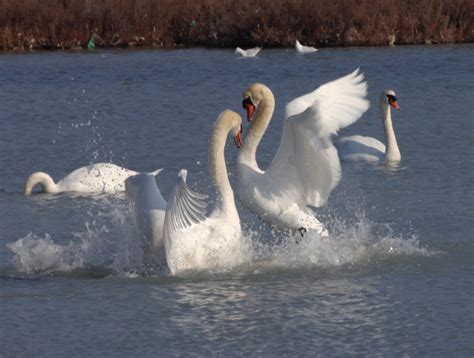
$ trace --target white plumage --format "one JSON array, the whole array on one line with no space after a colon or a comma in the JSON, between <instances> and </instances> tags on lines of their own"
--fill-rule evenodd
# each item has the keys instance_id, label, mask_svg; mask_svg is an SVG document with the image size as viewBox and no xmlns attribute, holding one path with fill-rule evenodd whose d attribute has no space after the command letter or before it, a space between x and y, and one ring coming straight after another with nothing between
<instances>
[{"instance_id":1,"label":"white plumage","mask_svg":"<svg viewBox=\"0 0 474 358\"><path fill-rule=\"evenodd\" d=\"M328 234L323 226L315 216L309 206L319 207L327 201L330 193L339 182L341 173L339 160L336 149L332 144L331 136L341 129L355 122L370 107L366 98L367 86L363 79L363 75L356 70L351 74L323 85L314 91L291 101L286 105L283 132L278 152L266 171L261 170L256 161L256 149L272 117L274 108L274 97L269 88L261 84L252 84L244 94L244 106L247 110L249 120L256 107L256 113L246 137L244 146L239 155L237 167L238 171L237 190L242 203L265 221L281 229L311 229L322 235Z\"/></svg>"},{"instance_id":2,"label":"white plumage","mask_svg":"<svg viewBox=\"0 0 474 358\"><path fill-rule=\"evenodd\" d=\"M166 258L171 274L176 275L191 270L201 270L229 268L242 263L244 248L239 216L235 206L234 195L228 179L224 155L224 148L227 135L232 132L236 146L241 147L241 118L237 113L230 111L224 111L217 119L209 145L209 170L217 191L217 200L214 208L210 215L206 216L206 204L204 200L206 197L191 190L186 184L187 170L181 170L178 176L177 183L169 197L163 233L165 240Z\"/></svg>"},{"instance_id":3,"label":"white plumage","mask_svg":"<svg viewBox=\"0 0 474 358\"><path fill-rule=\"evenodd\" d=\"M235 53L240 55L244 57L255 57L260 52L262 48L260 47L251 48L246 50L243 49L239 47L238 46L235 50Z\"/></svg>"},{"instance_id":4,"label":"white plumage","mask_svg":"<svg viewBox=\"0 0 474 358\"><path fill-rule=\"evenodd\" d=\"M125 181L129 176L139 174L135 171L124 168L111 163L95 163L75 170L56 183L49 174L42 172L36 172L30 175L26 182L24 190L24 195L31 195L33 188L37 185L41 185L44 192L48 193L73 192L92 194L103 193L116 193L125 191Z\"/></svg>"},{"instance_id":5,"label":"white plumage","mask_svg":"<svg viewBox=\"0 0 474 358\"><path fill-rule=\"evenodd\" d=\"M296 51L300 54L307 54L316 52L319 50L316 48L311 46L307 46L303 45L297 40L296 39L295 46Z\"/></svg>"},{"instance_id":6,"label":"white plumage","mask_svg":"<svg viewBox=\"0 0 474 358\"><path fill-rule=\"evenodd\" d=\"M156 183L156 177L161 169L155 173L140 173L125 179L126 193L129 203L129 210L135 220L138 231L146 243L146 253L154 256L160 264L165 264L165 257L163 233L163 229L165 214L167 203L163 197Z\"/></svg>"},{"instance_id":7,"label":"white plumage","mask_svg":"<svg viewBox=\"0 0 474 358\"><path fill-rule=\"evenodd\" d=\"M395 92L392 90L384 90L379 97L379 103L382 120L384 127L386 145L377 139L370 137L357 135L340 138L335 143L341 160L348 161L364 161L371 162L384 160L388 162L397 162L401 160L401 157L392 122L390 108L391 107L398 110L400 109Z\"/></svg>"}]
</instances>

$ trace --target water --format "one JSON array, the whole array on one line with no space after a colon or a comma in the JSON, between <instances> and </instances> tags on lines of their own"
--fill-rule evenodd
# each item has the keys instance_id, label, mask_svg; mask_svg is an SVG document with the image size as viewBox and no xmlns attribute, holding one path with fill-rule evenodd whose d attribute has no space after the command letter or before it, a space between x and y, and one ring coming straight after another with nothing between
<instances>
[{"instance_id":1,"label":"water","mask_svg":"<svg viewBox=\"0 0 474 358\"><path fill-rule=\"evenodd\" d=\"M171 355L198 356L283 356L346 355L473 356L473 202L473 45L460 46L329 49L310 56L298 56L292 51L264 49L257 59L237 59L231 50L111 51L10 54L0 56L1 125L0 138L0 269L2 321L0 335L2 356L144 356ZM261 224L252 214L238 206L244 230L254 249L243 267L222 272L200 272L177 278L144 263L143 250L128 212L124 195L83 196L70 194L22 196L22 188L28 174L41 169L58 180L76 168L95 162L112 162L130 169L151 171L163 166L157 183L166 198L180 168L188 168L188 181L213 202L213 191L207 172L207 142L215 118L226 107L244 114L241 104L242 92L251 82L264 82L275 92L277 113L257 153L262 167L272 160L280 140L284 103L358 67L365 73L369 86L370 110L355 124L341 134L360 134L384 138L376 100L381 90L392 87L397 93L402 111L392 114L403 161L398 168L388 168L381 164L349 163L343 166L343 177L326 206L316 213L333 233L330 242L310 241L298 244ZM235 150L230 143L225 152L233 181Z\"/></svg>"}]
</instances>

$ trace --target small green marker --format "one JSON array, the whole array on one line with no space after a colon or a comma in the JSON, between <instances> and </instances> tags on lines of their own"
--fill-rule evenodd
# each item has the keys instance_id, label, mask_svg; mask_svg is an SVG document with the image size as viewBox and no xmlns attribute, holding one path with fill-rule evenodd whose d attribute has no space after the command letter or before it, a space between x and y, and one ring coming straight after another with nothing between
<instances>
[{"instance_id":1,"label":"small green marker","mask_svg":"<svg viewBox=\"0 0 474 358\"><path fill-rule=\"evenodd\" d=\"M95 39L96 35L94 33L90 39L87 45L87 47L90 51L91 50L95 49Z\"/></svg>"}]
</instances>

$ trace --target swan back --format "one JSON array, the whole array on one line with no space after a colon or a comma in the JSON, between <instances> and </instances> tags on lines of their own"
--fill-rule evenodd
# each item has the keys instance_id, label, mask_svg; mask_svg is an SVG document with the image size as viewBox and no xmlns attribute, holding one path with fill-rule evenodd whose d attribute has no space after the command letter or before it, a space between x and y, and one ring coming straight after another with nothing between
<instances>
[{"instance_id":1,"label":"swan back","mask_svg":"<svg viewBox=\"0 0 474 358\"><path fill-rule=\"evenodd\" d=\"M152 248L153 252L157 254L164 248L163 233L163 227L167 203L166 202L157 186L154 173L139 173L125 180L126 193L129 203L129 210L135 220L138 229L141 235L146 241L148 247Z\"/></svg>"},{"instance_id":2,"label":"swan back","mask_svg":"<svg viewBox=\"0 0 474 358\"><path fill-rule=\"evenodd\" d=\"M115 193L125 191L125 180L129 177L138 173L111 163L95 163L75 170L62 179L57 184L61 192L62 191L69 191L87 193Z\"/></svg>"},{"instance_id":3,"label":"swan back","mask_svg":"<svg viewBox=\"0 0 474 358\"><path fill-rule=\"evenodd\" d=\"M238 46L235 50L235 54L239 54L244 57L254 57L260 52L261 48L261 47L250 48L250 49L245 50L239 47Z\"/></svg>"}]
</instances>

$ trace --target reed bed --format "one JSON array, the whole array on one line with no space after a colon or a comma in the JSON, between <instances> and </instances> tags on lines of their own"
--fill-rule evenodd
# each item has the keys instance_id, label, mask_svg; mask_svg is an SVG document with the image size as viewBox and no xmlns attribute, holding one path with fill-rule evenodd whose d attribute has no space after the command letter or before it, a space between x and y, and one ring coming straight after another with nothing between
<instances>
[{"instance_id":1,"label":"reed bed","mask_svg":"<svg viewBox=\"0 0 474 358\"><path fill-rule=\"evenodd\" d=\"M191 46L230 47L240 46L289 47L298 39L303 43L319 47L344 46L375 46L413 44L474 42L473 16L474 12L474 0L242 0L36 0L0 0L0 50L62 49L86 48L92 37L95 47L131 47L136 46L159 47Z\"/></svg>"}]
</instances>

